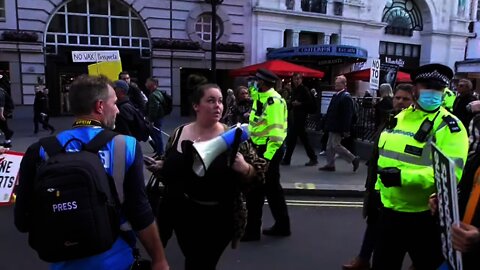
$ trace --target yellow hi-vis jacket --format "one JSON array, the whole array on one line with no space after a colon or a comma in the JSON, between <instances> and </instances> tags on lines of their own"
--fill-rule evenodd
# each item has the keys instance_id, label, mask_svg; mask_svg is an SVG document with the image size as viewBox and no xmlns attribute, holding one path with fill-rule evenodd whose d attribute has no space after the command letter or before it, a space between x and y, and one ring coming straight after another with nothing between
<instances>
[{"instance_id":1,"label":"yellow hi-vis jacket","mask_svg":"<svg viewBox=\"0 0 480 270\"><path fill-rule=\"evenodd\" d=\"M287 108L285 100L272 88L265 92L260 92L251 86L250 92L253 102L252 110L250 114L248 128L252 142L257 145L267 145L264 156L267 160L271 160L276 152L282 145L287 133Z\"/></svg>"},{"instance_id":2,"label":"yellow hi-vis jacket","mask_svg":"<svg viewBox=\"0 0 480 270\"><path fill-rule=\"evenodd\" d=\"M381 134L378 144L379 152L378 169L390 167L398 168L401 172L401 187L384 187L379 177L377 178L376 189L380 190L381 198L384 207L401 212L421 212L429 209L428 204L429 196L436 191L432 163L431 142L435 143L441 151L455 163L455 176L460 180L468 152L469 143L466 129L459 120L444 108L440 107L438 112L429 113L422 111L411 106L397 115L397 125L392 129L385 129ZM426 118L431 121L435 118L432 130L427 138L427 142L419 142L413 138ZM451 126L442 118L449 115L458 128L452 132Z\"/></svg>"},{"instance_id":3,"label":"yellow hi-vis jacket","mask_svg":"<svg viewBox=\"0 0 480 270\"><path fill-rule=\"evenodd\" d=\"M456 98L456 94L451 90L447 87L444 88L443 101L442 106L452 113L453 110L453 106Z\"/></svg>"}]
</instances>

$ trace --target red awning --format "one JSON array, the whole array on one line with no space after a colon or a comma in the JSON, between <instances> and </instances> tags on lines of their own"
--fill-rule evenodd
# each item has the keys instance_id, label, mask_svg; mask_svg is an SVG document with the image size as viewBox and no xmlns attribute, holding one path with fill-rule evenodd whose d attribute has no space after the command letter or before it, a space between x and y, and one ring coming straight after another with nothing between
<instances>
[{"instance_id":1,"label":"red awning","mask_svg":"<svg viewBox=\"0 0 480 270\"><path fill-rule=\"evenodd\" d=\"M294 73L299 73L306 77L322 78L324 76L324 72L302 66L294 64L281 60L271 60L262 63L248 66L238 69L230 71L230 76L236 77L241 76L253 76L259 68L263 68L267 69L271 71L280 77L288 77L293 76Z\"/></svg>"},{"instance_id":2,"label":"red awning","mask_svg":"<svg viewBox=\"0 0 480 270\"><path fill-rule=\"evenodd\" d=\"M347 73L343 75L346 76L348 80L356 80L369 81L370 77L370 68L366 69ZM399 83L404 83L411 82L410 76L411 75L405 72L399 71L397 73L397 78L396 82Z\"/></svg>"}]
</instances>

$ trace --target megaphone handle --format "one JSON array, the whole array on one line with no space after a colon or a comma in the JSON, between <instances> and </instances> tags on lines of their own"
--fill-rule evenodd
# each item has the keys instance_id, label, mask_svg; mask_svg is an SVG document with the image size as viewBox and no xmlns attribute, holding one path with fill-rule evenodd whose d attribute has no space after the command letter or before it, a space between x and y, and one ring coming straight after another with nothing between
<instances>
[{"instance_id":1,"label":"megaphone handle","mask_svg":"<svg viewBox=\"0 0 480 270\"><path fill-rule=\"evenodd\" d=\"M234 139L231 150L230 156L228 162L230 164L227 164L231 167L235 161L236 156L241 142L241 137L243 132L241 128L236 128Z\"/></svg>"}]
</instances>

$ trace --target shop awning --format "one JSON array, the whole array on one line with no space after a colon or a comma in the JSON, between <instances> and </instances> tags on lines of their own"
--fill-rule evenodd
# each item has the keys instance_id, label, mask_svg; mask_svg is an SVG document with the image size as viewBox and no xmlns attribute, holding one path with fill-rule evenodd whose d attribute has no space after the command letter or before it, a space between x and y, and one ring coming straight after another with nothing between
<instances>
[{"instance_id":1,"label":"shop awning","mask_svg":"<svg viewBox=\"0 0 480 270\"><path fill-rule=\"evenodd\" d=\"M255 75L258 69L263 68L267 69L271 71L280 77L291 77L295 73L299 73L306 77L321 78L324 76L324 72L302 66L290 63L285 61L279 60L272 60L261 63L244 67L242 68L230 71L230 76L236 77L241 76L251 76Z\"/></svg>"},{"instance_id":2,"label":"shop awning","mask_svg":"<svg viewBox=\"0 0 480 270\"><path fill-rule=\"evenodd\" d=\"M326 65L344 63L348 63L365 62L368 57L368 50L358 47L346 45L333 45L325 44L323 45L307 45L295 47L281 48L272 50L267 53L267 59L288 59L294 61L303 61L314 62L318 65Z\"/></svg>"},{"instance_id":3,"label":"shop awning","mask_svg":"<svg viewBox=\"0 0 480 270\"><path fill-rule=\"evenodd\" d=\"M348 80L356 80L369 81L370 77L370 68L366 69L347 73L343 75L346 76ZM396 82L399 83L404 83L411 82L410 76L411 75L405 72L399 71L397 73L397 77Z\"/></svg>"}]
</instances>

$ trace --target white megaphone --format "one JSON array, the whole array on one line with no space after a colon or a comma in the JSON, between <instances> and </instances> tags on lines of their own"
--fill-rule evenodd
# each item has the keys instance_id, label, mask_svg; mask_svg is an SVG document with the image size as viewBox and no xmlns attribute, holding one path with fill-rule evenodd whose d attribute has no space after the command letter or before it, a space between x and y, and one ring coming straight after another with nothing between
<instances>
[{"instance_id":1,"label":"white megaphone","mask_svg":"<svg viewBox=\"0 0 480 270\"><path fill-rule=\"evenodd\" d=\"M237 124L235 127L224 133L214 138L207 141L201 142L194 142L193 145L194 152L193 161L193 172L200 177L204 176L208 168L215 159L217 157L224 152L234 146L235 143L240 143L245 141L249 138L248 131L248 124ZM236 133L238 134L241 132L238 142L235 142Z\"/></svg>"}]
</instances>

